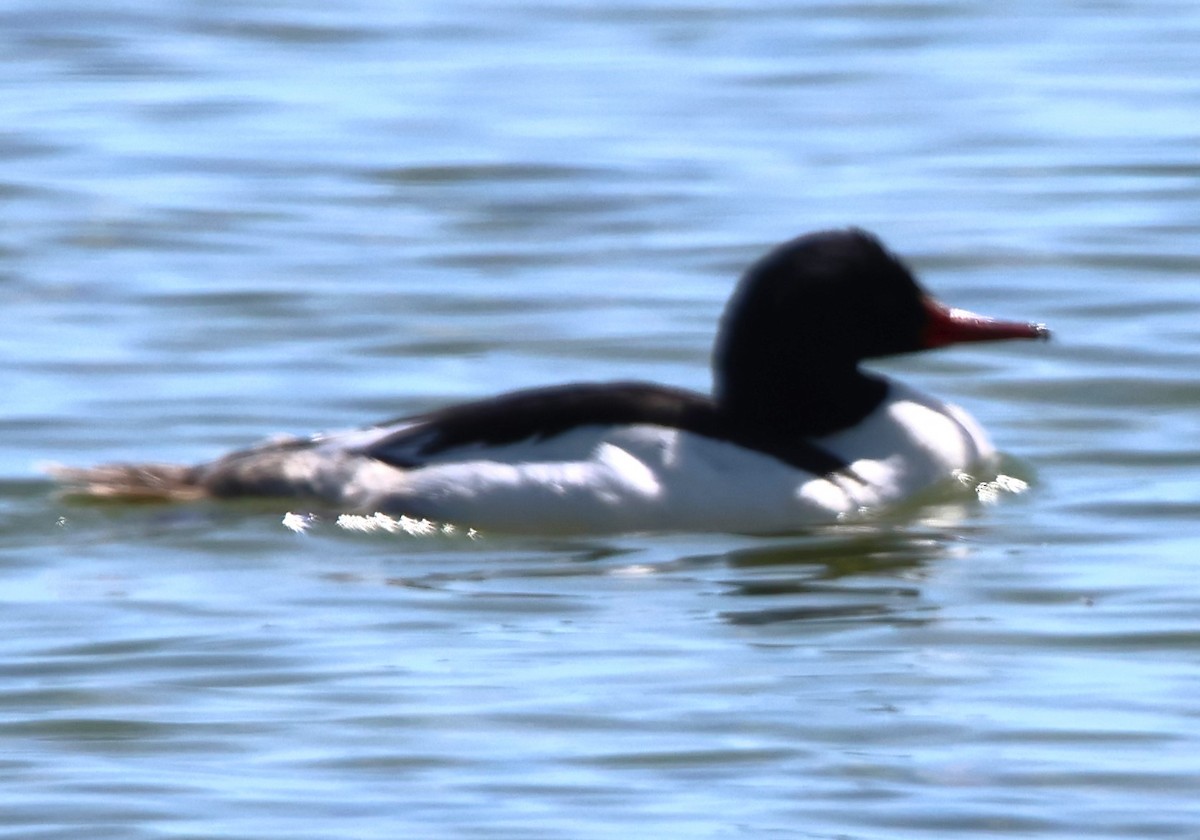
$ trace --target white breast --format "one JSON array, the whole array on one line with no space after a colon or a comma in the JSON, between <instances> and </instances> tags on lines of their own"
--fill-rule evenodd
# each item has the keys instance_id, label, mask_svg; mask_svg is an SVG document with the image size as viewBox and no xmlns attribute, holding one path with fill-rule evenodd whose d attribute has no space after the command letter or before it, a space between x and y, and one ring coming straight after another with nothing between
<instances>
[{"instance_id":1,"label":"white breast","mask_svg":"<svg viewBox=\"0 0 1200 840\"><path fill-rule=\"evenodd\" d=\"M962 409L894 382L890 386L888 399L873 413L854 427L821 439L817 443L850 463L854 471L869 482L878 498L877 504L890 504L905 498L974 465L994 457L995 451L982 428Z\"/></svg>"}]
</instances>

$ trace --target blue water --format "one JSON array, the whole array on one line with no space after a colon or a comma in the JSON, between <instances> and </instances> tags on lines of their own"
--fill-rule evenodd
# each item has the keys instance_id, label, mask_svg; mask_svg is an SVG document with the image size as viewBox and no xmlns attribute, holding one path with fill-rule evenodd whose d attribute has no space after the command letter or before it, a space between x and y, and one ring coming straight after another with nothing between
<instances>
[{"instance_id":1,"label":"blue water","mask_svg":"<svg viewBox=\"0 0 1200 840\"><path fill-rule=\"evenodd\" d=\"M0 754L0 838L608 838L1185 837L1200 834L1199 444L1200 278L1200 7L1190 3L580 3L155 3L49 0L0 8ZM37 470L38 462L197 461L269 435L353 426L507 389L577 379L645 379L705 390L714 325L738 271L767 246L805 230L852 223L877 231L950 304L1054 327L1053 344L973 347L888 362L886 372L966 406L988 429L1029 491L966 504L960 497L873 525L774 539L680 535L575 541L349 531L327 517L294 534L275 508L211 505L169 507L64 503Z\"/></svg>"}]
</instances>

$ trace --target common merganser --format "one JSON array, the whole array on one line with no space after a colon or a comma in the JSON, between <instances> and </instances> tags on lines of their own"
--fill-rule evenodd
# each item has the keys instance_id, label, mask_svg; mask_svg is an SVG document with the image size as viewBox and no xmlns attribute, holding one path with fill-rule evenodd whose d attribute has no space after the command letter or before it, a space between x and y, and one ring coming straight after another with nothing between
<instances>
[{"instance_id":1,"label":"common merganser","mask_svg":"<svg viewBox=\"0 0 1200 840\"><path fill-rule=\"evenodd\" d=\"M575 384L513 392L357 430L267 442L197 466L121 464L55 471L76 493L96 497L178 500L203 498L278 497L347 512L378 512L440 521L484 530L538 534L589 534L661 531L781 533L850 518L893 505L994 457L995 450L980 426L963 410L859 367L866 360L959 343L1050 336L1044 325L994 320L943 305L926 293L901 261L865 230L841 229L803 235L774 248L746 271L724 313L713 355L714 395L634 382Z\"/></svg>"}]
</instances>

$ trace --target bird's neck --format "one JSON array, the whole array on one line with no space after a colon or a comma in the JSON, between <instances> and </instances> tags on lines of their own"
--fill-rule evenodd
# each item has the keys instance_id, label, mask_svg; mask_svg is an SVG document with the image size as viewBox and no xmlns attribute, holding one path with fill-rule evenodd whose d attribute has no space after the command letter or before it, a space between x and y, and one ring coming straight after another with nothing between
<instances>
[{"instance_id":1,"label":"bird's neck","mask_svg":"<svg viewBox=\"0 0 1200 840\"><path fill-rule=\"evenodd\" d=\"M855 425L876 409L887 396L888 384L883 378L862 372L855 364L841 369L824 369L816 376L809 370L800 378L769 371L759 371L754 375L729 380L718 384L715 395L718 408L733 426L753 430L764 435L788 437L816 437L830 434Z\"/></svg>"}]
</instances>

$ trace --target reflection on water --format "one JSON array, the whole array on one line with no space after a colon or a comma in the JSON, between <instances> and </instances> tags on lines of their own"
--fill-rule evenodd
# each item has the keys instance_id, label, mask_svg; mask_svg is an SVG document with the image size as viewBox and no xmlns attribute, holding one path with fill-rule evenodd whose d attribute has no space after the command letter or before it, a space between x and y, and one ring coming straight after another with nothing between
<instances>
[{"instance_id":1,"label":"reflection on water","mask_svg":"<svg viewBox=\"0 0 1200 840\"><path fill-rule=\"evenodd\" d=\"M736 549L722 557L734 573L723 581L723 594L732 598L754 598L755 604L723 611L720 616L731 623L745 625L766 625L781 622L835 622L840 620L901 622L918 620L914 613L930 608L919 603L922 569L949 553L940 536L893 528L863 526L848 529L850 533L834 529L789 542Z\"/></svg>"}]
</instances>

